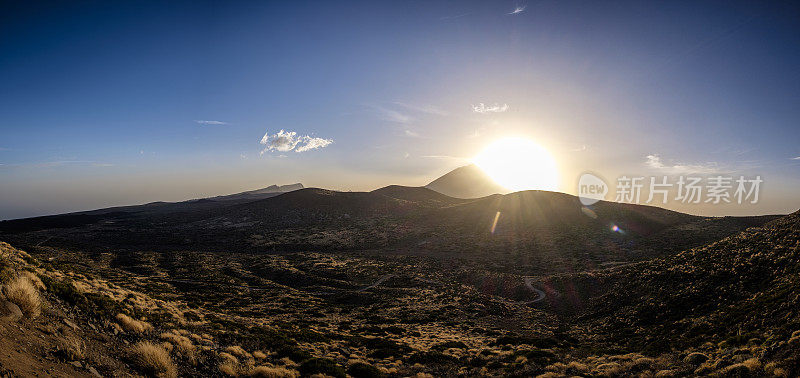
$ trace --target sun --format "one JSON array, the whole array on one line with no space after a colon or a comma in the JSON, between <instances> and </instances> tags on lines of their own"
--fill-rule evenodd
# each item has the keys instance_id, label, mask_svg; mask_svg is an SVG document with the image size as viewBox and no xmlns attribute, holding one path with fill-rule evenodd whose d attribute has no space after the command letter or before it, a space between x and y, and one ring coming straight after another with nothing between
<instances>
[{"instance_id":1,"label":"sun","mask_svg":"<svg viewBox=\"0 0 800 378\"><path fill-rule=\"evenodd\" d=\"M544 190L555 191L558 187L558 173L555 161L551 154L545 149L530 139L515 137L508 137L496 141L492 143L473 159L473 163L480 168L498 184L512 191L531 190Z\"/></svg>"}]
</instances>

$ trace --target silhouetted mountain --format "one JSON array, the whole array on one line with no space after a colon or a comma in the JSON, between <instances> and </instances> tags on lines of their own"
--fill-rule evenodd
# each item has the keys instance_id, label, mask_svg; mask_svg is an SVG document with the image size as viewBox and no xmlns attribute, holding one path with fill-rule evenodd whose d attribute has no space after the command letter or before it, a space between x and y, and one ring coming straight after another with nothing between
<instances>
[{"instance_id":1,"label":"silhouetted mountain","mask_svg":"<svg viewBox=\"0 0 800 378\"><path fill-rule=\"evenodd\" d=\"M508 193L509 190L495 183L488 175L475 165L470 165L458 168L438 178L424 187L446 195L457 198L478 198L496 194Z\"/></svg>"},{"instance_id":2,"label":"silhouetted mountain","mask_svg":"<svg viewBox=\"0 0 800 378\"><path fill-rule=\"evenodd\" d=\"M209 199L219 201L242 200L242 199L249 200L254 200L272 197L279 194L302 189L305 187L300 183L294 183L296 184L282 185L281 186L275 185L271 185L265 188L228 195L212 197Z\"/></svg>"},{"instance_id":3,"label":"silhouetted mountain","mask_svg":"<svg viewBox=\"0 0 800 378\"><path fill-rule=\"evenodd\" d=\"M207 200L145 206L124 211L93 212L91 217L56 216L47 218L0 222L0 231L17 235L10 239L24 246L25 233L59 227L48 237L58 237L58 233L69 234L69 243L144 248L229 248L284 250L412 250L416 253L434 256L457 256L489 262L513 270L533 272L593 267L604 263L634 261L670 253L719 239L753 225L758 225L775 218L765 217L739 221L728 218L708 218L689 215L654 207L601 201L590 207L582 206L577 197L562 193L539 191L526 191L502 195L498 194L476 199L455 199L427 188L390 186L370 192L341 192L312 188L283 193L263 193L270 198L256 199L246 196L225 200Z\"/></svg>"},{"instance_id":4,"label":"silhouetted mountain","mask_svg":"<svg viewBox=\"0 0 800 378\"><path fill-rule=\"evenodd\" d=\"M451 197L432 190L425 187L411 187L395 185L391 185L372 191L371 193L383 195L392 198L415 202L420 202L430 204L449 205L466 202L464 200Z\"/></svg>"}]
</instances>

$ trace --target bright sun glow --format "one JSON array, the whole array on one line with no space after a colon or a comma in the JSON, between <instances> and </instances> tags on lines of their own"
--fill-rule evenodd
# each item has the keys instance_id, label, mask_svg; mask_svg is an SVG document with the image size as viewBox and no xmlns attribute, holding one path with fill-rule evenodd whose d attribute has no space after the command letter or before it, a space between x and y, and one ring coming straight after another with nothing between
<instances>
[{"instance_id":1,"label":"bright sun glow","mask_svg":"<svg viewBox=\"0 0 800 378\"><path fill-rule=\"evenodd\" d=\"M473 159L474 163L500 185L512 191L529 190L546 190L555 191L558 187L558 174L555 161L550 153L532 140L514 137L510 137L495 141L487 147L477 156Z\"/></svg>"}]
</instances>

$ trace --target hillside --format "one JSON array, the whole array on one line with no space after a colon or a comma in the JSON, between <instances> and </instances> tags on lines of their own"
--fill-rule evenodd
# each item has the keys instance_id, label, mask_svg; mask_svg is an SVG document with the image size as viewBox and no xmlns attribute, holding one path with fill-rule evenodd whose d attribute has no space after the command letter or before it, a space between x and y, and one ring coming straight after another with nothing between
<instances>
[{"instance_id":1,"label":"hillside","mask_svg":"<svg viewBox=\"0 0 800 378\"><path fill-rule=\"evenodd\" d=\"M594 299L584 319L602 319L592 326L633 347L666 350L673 347L698 347L708 340L725 341L733 345L753 343L766 347L780 339L787 339L800 325L800 299L796 294L800 286L800 211L757 228L753 228L710 244L682 252L676 255L638 264L633 268L624 269L596 278L607 286L606 293ZM643 332L620 334L615 331L621 323ZM613 318L614 322L605 322L605 318Z\"/></svg>"},{"instance_id":2,"label":"hillside","mask_svg":"<svg viewBox=\"0 0 800 378\"><path fill-rule=\"evenodd\" d=\"M795 376L800 372L798 298L800 263L800 212L714 242L673 255L624 266L575 273L529 276L497 272L486 266L458 260L443 262L413 255L355 255L307 252L275 254L174 250L164 253L142 250L93 252L46 246L33 246L30 255L0 243L1 292L22 308L33 308L10 289L20 279L28 281L44 302L40 316L26 309L21 316L0 316L0 364L16 374L37 371L73 376L98 374L227 375L275 374L288 377L323 373L333 376L411 376L421 373L442 376L466 375L543 376L696 376ZM159 366L143 362L135 345L151 341L160 351ZM610 208L618 212L634 211L647 220L664 209ZM664 223L681 223L682 214L673 214Z\"/></svg>"},{"instance_id":3,"label":"hillside","mask_svg":"<svg viewBox=\"0 0 800 378\"><path fill-rule=\"evenodd\" d=\"M521 274L540 274L552 271L570 271L640 260L700 245L766 222L775 217L723 218L704 218L647 206L600 202L589 208L582 206L576 197L561 193L538 191L527 191L468 200L452 198L426 188L391 186L369 192L341 192L312 188L298 190L258 200L192 202L157 211L109 211L0 222L0 230L6 239L24 247L46 245L96 250L133 248L158 250L189 249L216 250L234 247L249 251L369 251L379 253L403 253L443 258L466 258L504 271L511 270Z\"/></svg>"}]
</instances>

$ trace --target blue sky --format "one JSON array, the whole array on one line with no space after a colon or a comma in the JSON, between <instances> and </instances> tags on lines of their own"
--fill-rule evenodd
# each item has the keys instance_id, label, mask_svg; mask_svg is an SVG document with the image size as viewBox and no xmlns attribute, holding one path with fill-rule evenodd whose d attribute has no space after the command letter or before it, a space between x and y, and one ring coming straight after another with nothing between
<instances>
[{"instance_id":1,"label":"blue sky","mask_svg":"<svg viewBox=\"0 0 800 378\"><path fill-rule=\"evenodd\" d=\"M694 213L721 214L790 212L799 208L800 158L800 16L798 6L747 2L647 2L497 1L287 2L106 2L2 3L0 16L0 219L161 200L180 200L293 182L342 190L369 190L388 184L421 185L466 162L492 140L511 134L533 138L556 156L562 176L561 189L570 193L580 172L589 170L610 177L635 172L644 175L677 166L723 167L727 172L762 175L765 181L761 204L744 208L721 207L686 210ZM304 140L333 142L304 152L269 150L259 141L282 130ZM472 107L480 102L506 111L478 113ZM661 167L647 163L650 155L658 155Z\"/></svg>"}]
</instances>

